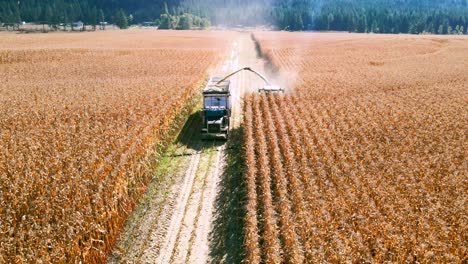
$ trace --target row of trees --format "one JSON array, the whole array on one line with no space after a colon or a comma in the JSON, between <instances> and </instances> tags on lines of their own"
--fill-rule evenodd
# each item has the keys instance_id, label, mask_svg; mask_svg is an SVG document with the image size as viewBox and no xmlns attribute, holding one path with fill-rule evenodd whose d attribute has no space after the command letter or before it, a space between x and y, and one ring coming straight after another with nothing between
<instances>
[{"instance_id":1,"label":"row of trees","mask_svg":"<svg viewBox=\"0 0 468 264\"><path fill-rule=\"evenodd\" d=\"M122 10L136 18L135 22L149 21L158 18L163 11L164 5L164 0L153 0L149 1L141 0L137 1L125 0L30 0L0 0L0 22L7 23L17 23L21 21L31 22L46 21L59 21L62 23L67 20L72 21L76 21L80 20L87 24L92 24L93 20L99 17L101 9L103 15L110 21L114 22L113 19Z\"/></svg>"},{"instance_id":2,"label":"row of trees","mask_svg":"<svg viewBox=\"0 0 468 264\"><path fill-rule=\"evenodd\" d=\"M160 15L160 18L155 20L155 24L161 29L169 29L188 30L196 28L206 28L211 25L209 19L199 17L188 13L173 14L168 11L169 9L165 3L165 9L164 13ZM124 10L120 8L117 12L113 18L113 20L118 27L122 29L128 28L129 24L132 24L134 20L133 15L127 16Z\"/></svg>"},{"instance_id":3,"label":"row of trees","mask_svg":"<svg viewBox=\"0 0 468 264\"><path fill-rule=\"evenodd\" d=\"M87 1L68 1L60 0L46 1L26 0L16 1L11 0L7 1L0 1L0 22L13 24L23 22L21 21L40 23L45 23L53 25L64 24L69 24L77 21L81 21L85 24L96 26L101 22L105 21L106 16L103 10L98 8L94 5L90 5Z\"/></svg>"},{"instance_id":4,"label":"row of trees","mask_svg":"<svg viewBox=\"0 0 468 264\"><path fill-rule=\"evenodd\" d=\"M157 19L156 22L160 29L175 29L186 30L196 28L208 28L211 24L207 18L203 18L189 13L170 14L167 4L165 4L165 10L163 14L161 14L160 19Z\"/></svg>"},{"instance_id":5,"label":"row of trees","mask_svg":"<svg viewBox=\"0 0 468 264\"><path fill-rule=\"evenodd\" d=\"M156 19L143 15L136 18L133 14L127 15L127 9L131 10L141 6L122 3L114 6L105 1L96 1L92 4L86 0L73 0L69 1L61 0L46 0L42 1L34 0L25 0L21 1L13 0L0 0L0 23L7 23L11 24L18 23L22 21L31 22L46 22L53 25L62 23L67 24L76 21L81 21L85 24L96 26L101 22L108 20L123 29L127 28L130 24L145 21L155 21L160 28L169 29L180 29L205 28L210 26L210 22L208 19L193 15L173 6L168 7L167 3L162 3L162 10L151 8L151 3L148 4L149 9L153 9L159 17ZM127 8L115 8L115 6L122 6ZM135 9L137 14L142 12ZM148 20L142 20L142 18L148 18Z\"/></svg>"},{"instance_id":6,"label":"row of trees","mask_svg":"<svg viewBox=\"0 0 468 264\"><path fill-rule=\"evenodd\" d=\"M68 24L72 22L81 21L85 24L95 26L105 21L113 22L121 28L126 28L135 21L133 14L126 16L126 10L122 8L117 8L120 4L111 4L112 1L99 1L75 0L0 0L0 23L6 23L10 24L19 23L23 21L37 23L47 23L53 25L62 24Z\"/></svg>"},{"instance_id":7,"label":"row of trees","mask_svg":"<svg viewBox=\"0 0 468 264\"><path fill-rule=\"evenodd\" d=\"M156 21L156 25L158 25L160 29L172 29L187 30L197 28L208 28L211 24L209 20L205 18L198 17L189 13L184 13L180 15L172 15L168 13L164 13L166 14L161 14L160 19Z\"/></svg>"}]
</instances>

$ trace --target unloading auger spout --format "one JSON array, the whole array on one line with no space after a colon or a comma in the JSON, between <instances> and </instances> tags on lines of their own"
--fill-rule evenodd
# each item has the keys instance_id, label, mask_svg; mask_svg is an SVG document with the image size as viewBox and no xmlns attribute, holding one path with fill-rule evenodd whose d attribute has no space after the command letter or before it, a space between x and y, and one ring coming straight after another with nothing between
<instances>
[{"instance_id":1,"label":"unloading auger spout","mask_svg":"<svg viewBox=\"0 0 468 264\"><path fill-rule=\"evenodd\" d=\"M242 71L249 71L255 74L259 77L264 81L265 81L266 85L261 88L257 89L259 93L263 92L268 93L275 92L279 92L283 93L284 91L282 88L276 85L271 85L267 78L261 74L254 70L249 67L245 67L231 73L215 83L215 86L221 85L222 83L234 75Z\"/></svg>"}]
</instances>

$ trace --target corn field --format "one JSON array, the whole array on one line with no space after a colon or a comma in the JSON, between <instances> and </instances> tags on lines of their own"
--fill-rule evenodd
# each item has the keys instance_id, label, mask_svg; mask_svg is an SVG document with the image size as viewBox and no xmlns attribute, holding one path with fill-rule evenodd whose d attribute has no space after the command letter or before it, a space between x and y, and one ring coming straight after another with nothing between
<instances>
[{"instance_id":1,"label":"corn field","mask_svg":"<svg viewBox=\"0 0 468 264\"><path fill-rule=\"evenodd\" d=\"M284 76L293 86L286 95L250 95L245 98L244 111L247 199L244 231L245 235L246 263L401 263L408 262L431 263L464 263L467 259L467 194L468 174L466 134L468 130L468 93L467 84L468 38L413 36L391 36L347 34L287 33L260 32L255 34L263 55L269 59L274 69Z\"/></svg>"},{"instance_id":2,"label":"corn field","mask_svg":"<svg viewBox=\"0 0 468 264\"><path fill-rule=\"evenodd\" d=\"M81 263L103 262L120 232L127 215L132 211L137 199L151 179L151 167L158 158L158 154L172 138L177 129L175 125L178 118L187 114L187 108L206 76L208 68L219 59L225 48L225 40L210 33L190 33L192 37L188 38L180 33L159 32L141 33L129 32L123 33L114 31L100 34L84 33L79 35L55 34L49 38L38 35L3 35L0 45L0 263L24 263L28 262L57 263ZM208 49L205 43L212 43Z\"/></svg>"}]
</instances>

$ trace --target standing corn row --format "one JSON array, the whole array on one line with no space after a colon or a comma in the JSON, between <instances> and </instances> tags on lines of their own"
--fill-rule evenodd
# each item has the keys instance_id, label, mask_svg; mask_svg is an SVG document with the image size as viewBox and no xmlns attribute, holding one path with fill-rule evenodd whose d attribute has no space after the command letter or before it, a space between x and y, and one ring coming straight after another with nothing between
<instances>
[{"instance_id":1,"label":"standing corn row","mask_svg":"<svg viewBox=\"0 0 468 264\"><path fill-rule=\"evenodd\" d=\"M275 190L274 194L278 197L275 208L277 208L278 216L281 226L282 239L284 243L284 256L285 262L292 263L299 263L303 262L303 253L299 243L298 237L296 233L296 226L294 221L292 221L291 205L288 195L288 180L285 176L283 166L276 129L271 116L271 112L273 109L269 103L269 101L265 95L261 95L261 106L263 110L263 116L266 122L265 126L267 133L270 157L271 169L271 175L274 182Z\"/></svg>"},{"instance_id":2,"label":"standing corn row","mask_svg":"<svg viewBox=\"0 0 468 264\"><path fill-rule=\"evenodd\" d=\"M260 258L259 237L257 215L257 203L256 180L257 172L255 154L255 143L253 136L252 98L248 97L245 102L244 109L245 139L245 146L246 164L247 200L245 224L245 244L247 256L246 262L253 264L260 263Z\"/></svg>"},{"instance_id":3,"label":"standing corn row","mask_svg":"<svg viewBox=\"0 0 468 264\"><path fill-rule=\"evenodd\" d=\"M254 123L256 128L254 134L257 144L256 152L258 168L257 173L260 196L262 204L263 228L262 252L265 263L279 263L282 261L279 234L273 202L273 194L271 188L271 172L269 160L267 143L264 132L265 130L265 126L263 120L263 112L260 105L261 97L253 97Z\"/></svg>"},{"instance_id":4,"label":"standing corn row","mask_svg":"<svg viewBox=\"0 0 468 264\"><path fill-rule=\"evenodd\" d=\"M291 125L292 117L288 116L287 117L288 111L280 112L280 110L285 110L285 108L277 105L284 101L281 97L276 96L274 97L268 97L269 101L276 126L277 132L279 139L279 145L285 166L285 173L286 177L289 181L289 190L292 196L291 205L294 211L296 226L296 231L300 236L302 245L303 245L306 257L310 252L307 248L308 232L311 228L311 219L310 215L307 215L307 205L305 201L304 184L301 180L299 174L301 172L306 174L306 168L299 163L296 159L295 154L300 158L300 145L296 143L300 141L297 138L298 134L294 130L295 126ZM288 129L293 132L292 134L288 133Z\"/></svg>"}]
</instances>

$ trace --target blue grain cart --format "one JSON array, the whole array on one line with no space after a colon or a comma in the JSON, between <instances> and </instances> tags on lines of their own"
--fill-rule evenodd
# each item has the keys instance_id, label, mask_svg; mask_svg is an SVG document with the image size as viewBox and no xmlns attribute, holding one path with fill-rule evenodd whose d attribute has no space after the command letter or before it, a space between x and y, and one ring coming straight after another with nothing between
<instances>
[{"instance_id":1,"label":"blue grain cart","mask_svg":"<svg viewBox=\"0 0 468 264\"><path fill-rule=\"evenodd\" d=\"M231 105L230 82L229 80L223 80L217 77L215 77L210 79L207 85L203 91L203 107L202 116L203 120L202 135L202 139L213 138L222 138L227 139L229 134L231 111Z\"/></svg>"}]
</instances>

